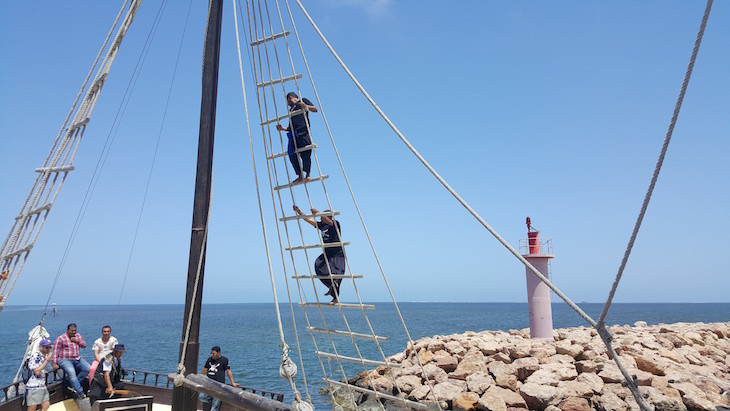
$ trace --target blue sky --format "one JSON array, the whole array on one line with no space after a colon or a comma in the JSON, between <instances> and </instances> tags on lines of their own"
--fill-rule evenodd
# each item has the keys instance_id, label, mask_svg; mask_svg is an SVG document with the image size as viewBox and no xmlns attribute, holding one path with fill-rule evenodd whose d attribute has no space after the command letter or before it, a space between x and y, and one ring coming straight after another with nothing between
<instances>
[{"instance_id":1,"label":"blue sky","mask_svg":"<svg viewBox=\"0 0 730 411\"><path fill-rule=\"evenodd\" d=\"M671 117L704 8L703 2L481 2L310 0L305 5L325 35L378 104L445 179L515 248L526 235L526 215L554 245L553 282L575 301L602 302L606 298L634 224ZM89 207L51 300L60 304L117 303L158 135L160 147L121 303L179 303L184 302L198 126L201 47L206 5L193 3L165 122L161 122L189 2L168 3L118 130L110 129L161 2L145 0L122 48L85 135L75 165L9 301L13 304L45 304L72 226L108 135L115 137ZM297 9L295 20L326 117L396 299L403 301L526 301L524 268L440 186L378 116L333 59ZM716 2L661 176L616 298L617 302L730 302L724 223L730 215L730 25L730 3ZM5 236L61 123L119 7L119 2L3 2L0 6L0 52L5 63L0 66L1 173L0 233ZM225 3L214 173L214 193L204 294L206 302L264 302L272 300L243 112L230 1ZM338 211L352 266L363 277L357 288L365 301L385 301L388 295L361 228L325 131L321 113L312 115L313 133L331 201ZM280 299L286 299L251 70L245 68L257 165ZM348 283L342 289L344 302L355 300ZM301 95L314 100L311 86L304 80ZM301 205L307 202L301 189L294 194ZM316 198L317 208L328 208L321 197Z\"/></svg>"}]
</instances>

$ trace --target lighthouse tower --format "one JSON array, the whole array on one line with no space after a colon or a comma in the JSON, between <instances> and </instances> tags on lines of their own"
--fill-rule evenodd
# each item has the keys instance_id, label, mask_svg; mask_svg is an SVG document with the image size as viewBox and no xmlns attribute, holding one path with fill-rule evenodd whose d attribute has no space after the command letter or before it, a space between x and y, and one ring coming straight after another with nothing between
<instances>
[{"instance_id":1,"label":"lighthouse tower","mask_svg":"<svg viewBox=\"0 0 730 411\"><path fill-rule=\"evenodd\" d=\"M530 269L526 267L527 292L530 324L530 337L533 339L553 339L553 328L550 295L550 288L538 278ZM549 277L549 269L548 271L549 260L553 258L551 241L549 240L541 244L538 231L531 226L531 222L528 216L526 220L528 231L528 237L525 248L527 253L522 256L539 271L544 277Z\"/></svg>"}]
</instances>

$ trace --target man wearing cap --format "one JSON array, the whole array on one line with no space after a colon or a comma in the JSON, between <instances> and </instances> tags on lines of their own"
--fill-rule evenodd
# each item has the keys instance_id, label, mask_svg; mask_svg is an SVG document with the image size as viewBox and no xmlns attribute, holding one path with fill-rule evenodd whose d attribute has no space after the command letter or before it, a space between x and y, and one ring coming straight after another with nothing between
<instances>
[{"instance_id":1,"label":"man wearing cap","mask_svg":"<svg viewBox=\"0 0 730 411\"><path fill-rule=\"evenodd\" d=\"M225 375L227 374L233 387L240 387L234 380L230 367L228 358L221 355L221 350L219 346L214 346L211 350L211 355L206 362L202 371L201 374L206 375L210 378L221 383L225 384ZM221 400L210 396L202 392L199 397L201 402L203 403L203 410L219 411L221 404Z\"/></svg>"},{"instance_id":2,"label":"man wearing cap","mask_svg":"<svg viewBox=\"0 0 730 411\"><path fill-rule=\"evenodd\" d=\"M299 183L305 180L309 180L309 176L311 167L311 149L298 152L297 151L312 144L310 136L310 130L308 113L318 111L311 101L306 98L299 99L298 95L293 92L289 92L286 96L287 105L291 114L289 126L285 128L277 123L277 130L288 132L289 141L287 151L291 163L298 177L292 183Z\"/></svg>"},{"instance_id":3,"label":"man wearing cap","mask_svg":"<svg viewBox=\"0 0 730 411\"><path fill-rule=\"evenodd\" d=\"M121 357L126 351L124 344L116 344L112 352L108 354L100 361L100 365L97 369L93 377L89 393L90 404L94 404L97 400L102 399L119 398L115 391L124 389L124 383L121 382L123 369L122 368Z\"/></svg>"},{"instance_id":4,"label":"man wearing cap","mask_svg":"<svg viewBox=\"0 0 730 411\"><path fill-rule=\"evenodd\" d=\"M50 406L50 400L49 393L46 387L46 369L51 361L53 343L48 339L42 339L39 344L39 351L32 353L28 360L28 367L32 372L30 377L25 385L26 389L26 402L28 411L34 411L40 403L42 411L48 410Z\"/></svg>"},{"instance_id":5,"label":"man wearing cap","mask_svg":"<svg viewBox=\"0 0 730 411\"><path fill-rule=\"evenodd\" d=\"M329 304L334 305L339 303L339 293L340 285L342 280L341 276L345 273L346 267L346 262L344 250L341 244L328 246L326 244L341 243L340 236L341 231L339 221L335 220L333 212L331 216L326 215L322 215L319 222L309 218L304 217L303 220L321 231L324 252L316 259L314 266L316 276L318 276L321 282L328 287L328 291L323 295L333 297ZM303 216L303 212L295 204L292 209L299 215ZM319 213L318 209L312 208L311 211L314 216ZM340 276L340 278L330 278L333 276ZM325 213L330 212L330 210L325 210Z\"/></svg>"},{"instance_id":6,"label":"man wearing cap","mask_svg":"<svg viewBox=\"0 0 730 411\"><path fill-rule=\"evenodd\" d=\"M77 328L76 324L72 323L67 326L67 331L56 339L54 346L52 358L54 369L62 368L75 393L75 398L80 399L85 397L80 381L84 381L89 372L90 364L80 356L80 348L86 348L86 343L80 333L77 333Z\"/></svg>"}]
</instances>

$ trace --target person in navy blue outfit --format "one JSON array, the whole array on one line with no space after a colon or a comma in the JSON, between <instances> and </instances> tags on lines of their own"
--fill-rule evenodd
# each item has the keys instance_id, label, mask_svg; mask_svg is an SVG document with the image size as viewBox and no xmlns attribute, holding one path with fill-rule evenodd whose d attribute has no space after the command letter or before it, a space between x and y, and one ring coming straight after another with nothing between
<instances>
[{"instance_id":1,"label":"person in navy blue outfit","mask_svg":"<svg viewBox=\"0 0 730 411\"><path fill-rule=\"evenodd\" d=\"M318 111L311 101L306 98L299 99L298 95L293 92L289 92L286 96L287 104L291 113L302 110L297 114L290 115L290 123L286 128L277 123L277 130L282 131L286 131L288 136L288 144L287 153L294 170L298 177L291 183L294 184L309 180L311 165L311 149L300 151L298 154L297 151L312 144L310 135L309 112L316 112Z\"/></svg>"},{"instance_id":2,"label":"person in navy blue outfit","mask_svg":"<svg viewBox=\"0 0 730 411\"><path fill-rule=\"evenodd\" d=\"M339 304L340 285L343 278L328 278L334 275L340 276L344 274L346 270L346 263L344 250L341 244L340 235L341 234L340 223L334 219L334 216L330 216L322 215L319 222L304 216L303 220L321 231L324 252L317 258L314 265L315 273L323 284L329 289L324 295L333 297L330 305ZM303 212L295 205L292 207L297 214L303 216ZM314 216L319 213L318 209L312 208L311 211ZM328 246L333 243L338 243L340 244ZM331 210L325 210L326 213Z\"/></svg>"}]
</instances>

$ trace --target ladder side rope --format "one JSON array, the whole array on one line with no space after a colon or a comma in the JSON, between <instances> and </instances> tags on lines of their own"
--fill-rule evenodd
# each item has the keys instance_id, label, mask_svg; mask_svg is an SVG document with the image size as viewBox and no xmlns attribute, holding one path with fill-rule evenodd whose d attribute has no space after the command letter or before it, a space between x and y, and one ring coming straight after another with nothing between
<instances>
[{"instance_id":1,"label":"ladder side rope","mask_svg":"<svg viewBox=\"0 0 730 411\"><path fill-rule=\"evenodd\" d=\"M617 274L602 313L599 319L599 323L603 323L611 305L611 303L627 262L647 209L665 157L678 117L697 57L712 6L714 0L708 0L686 72L665 139L663 144L648 188L639 214Z\"/></svg>"},{"instance_id":2,"label":"ladder side rope","mask_svg":"<svg viewBox=\"0 0 730 411\"><path fill-rule=\"evenodd\" d=\"M43 164L43 167L48 167L49 161L53 155L61 136L63 135L67 125L86 86L93 73L113 31L116 26L121 15L128 1L127 0L122 6L95 59L69 111L61 127ZM25 233L22 229L15 231L16 227L20 222L21 226L25 223L26 219L16 219L8 236L4 241L2 247L0 247L0 255L5 254L6 246L11 242L10 250L17 250L17 237L25 237ZM22 216L25 210L33 210L38 202L34 201L28 208L28 203L35 192L36 194L35 199L37 200L39 195L43 192L43 189L37 190L39 180L43 179L44 173L39 173L35 182L23 204L20 214ZM7 261L3 268L4 269L11 264ZM45 188L45 181L41 185Z\"/></svg>"},{"instance_id":3,"label":"ladder side rope","mask_svg":"<svg viewBox=\"0 0 730 411\"><path fill-rule=\"evenodd\" d=\"M213 180L211 176L211 189L208 195L209 206L206 221L206 225L204 230L203 239L201 246L192 296L191 306L187 316L185 334L183 340L183 348L181 351L181 357L177 369L178 373L175 377L174 382L175 386L181 386L184 378L184 373L186 370L184 364L186 356L187 346L189 342L190 332L196 299L197 291L200 284L200 276L202 269L202 264L203 258L206 248L209 222L210 218L210 213L212 206L212 190Z\"/></svg>"},{"instance_id":4,"label":"ladder side rope","mask_svg":"<svg viewBox=\"0 0 730 411\"><path fill-rule=\"evenodd\" d=\"M10 265L14 268L12 281L4 275L0 278L0 293L8 297L14 286L33 246L41 231L51 208L54 204L69 170L65 171L59 185L53 190L59 172L55 172L51 187L46 186L50 175L54 171L46 170L36 180L9 235L0 251L0 255L9 255L4 251L9 249L18 252L18 239L27 238L22 246L27 249L13 258L5 260L2 267L3 273ZM62 155L69 165L73 162L86 127L85 123L74 129L66 129L66 125L78 102L80 95L86 87L91 74L94 70L103 51L127 4L125 2L119 12L84 82L60 131L53 144L50 152L44 163L44 167L56 166ZM95 83L99 85L87 90L81 106L74 117L74 124L78 124L84 120L89 118L103 86L103 82ZM118 46L121 42L138 9L139 2L135 0L130 4L125 19L115 37L114 44ZM45 195L47 200L53 192L52 200L47 204L47 208L41 218L40 213L35 215L32 225L27 225L29 213L38 205L38 202L47 187L49 191ZM117 54L118 47L111 47L105 58L106 64L99 67L96 78L108 73ZM0 302L0 312L4 306L8 298L3 298ZM58 142L61 135L65 135L59 146ZM17 265L22 253L23 263ZM36 228L36 223L40 218L42 222ZM66 148L76 146L71 150Z\"/></svg>"},{"instance_id":5,"label":"ladder side rope","mask_svg":"<svg viewBox=\"0 0 730 411\"><path fill-rule=\"evenodd\" d=\"M301 364L303 381L307 398L307 402L311 403L311 397L309 393L306 372L303 365L303 357L298 334L291 294L290 286L288 281L284 250L281 243L281 232L278 224L275 224L279 241L279 247L284 276L292 321L300 364ZM264 97L263 105L261 101L261 92L257 86L257 91L256 95L259 108L259 117L262 124L262 137L265 152L268 153L268 147L271 146L273 151L273 142L271 139L271 133L268 133L270 144L267 144L267 127L263 126L264 118L268 119L268 105ZM256 61L261 59L260 44L251 47L255 55L251 57L252 69L256 82L263 76L262 64L257 65ZM251 15L255 10L254 5L247 0L247 15L249 23L249 34L253 41L254 33L258 33L256 17ZM274 194L272 179L272 165L266 160L267 172L271 190L271 199L276 218L278 217L276 210L276 200ZM301 285L297 282L298 292L301 300L302 296ZM309 327L311 325L305 311L305 319ZM273 173L278 181L278 176L275 166ZM288 242L289 236L287 228L285 225L286 234ZM276 193L279 197L281 204L281 193ZM284 146L281 140L279 145ZM275 113L277 111L276 106L274 106ZM290 255L294 264L293 256L290 254Z\"/></svg>"},{"instance_id":6,"label":"ladder side rope","mask_svg":"<svg viewBox=\"0 0 730 411\"><path fill-rule=\"evenodd\" d=\"M315 290L315 297L317 301L317 305L319 309L320 316L326 328L326 320L322 311L318 296L316 292L316 287L314 284L314 279L312 276L312 285ZM271 67L271 62L269 57L268 48L265 48L269 77L272 78ZM280 60L278 59L278 55L274 44L274 51L276 58L278 70L281 77L283 77L281 70ZM300 233L302 244L304 244L304 240L301 227L301 221L297 221ZM307 266L311 275L311 266L309 263L309 258L307 252L305 248L305 257L307 261ZM306 309L307 308L303 307L303 311L308 325L311 327ZM336 347L333 340L331 335L328 335L334 351L336 352ZM307 193L308 201L311 207L312 203L311 198L305 184L305 189ZM280 206L283 215L284 213L283 207L281 199L281 193L278 194ZM341 372L345 375L344 369L340 361L339 360L339 356L337 357ZM319 361L321 366L324 374L326 375L326 371L324 369L324 365L320 356ZM293 253L294 252L290 251L290 255L296 271L296 265L295 261L293 257ZM285 223L285 228L287 235L287 241L291 246L291 243L288 234L288 230ZM301 286L299 287L300 293L300 298L304 301L306 301L306 298L302 298L303 296L301 292ZM292 197L292 201L294 201L293 191L290 186L289 190ZM273 35L273 29L270 23L271 19L269 14L269 26ZM310 331L315 347L317 346L316 340ZM261 12L260 1L259 3L259 15L262 16L264 14ZM275 95L272 87L272 98L276 101ZM284 86L282 83L282 88L285 93ZM262 23L263 27L263 18L261 17ZM287 172L288 177L288 167L286 168ZM278 175L275 168L275 174ZM280 248L281 246L281 237L280 239ZM298 280L297 282L298 286L300 284ZM280 141L282 141L283 146L283 141L280 137ZM267 7L267 13L268 11L268 5ZM258 47L257 50L261 50ZM294 70L293 66L292 68L293 72ZM276 181L278 182L278 176ZM298 86L297 91L299 92ZM290 59L291 61L291 54ZM267 117L268 119L268 112ZM288 45L287 48L288 51ZM260 57L260 51L259 54ZM273 183L272 186L273 189Z\"/></svg>"},{"instance_id":7,"label":"ladder side rope","mask_svg":"<svg viewBox=\"0 0 730 411\"><path fill-rule=\"evenodd\" d=\"M251 154L252 165L256 189L258 206L260 215L262 232L264 240L268 266L273 295L282 352L282 368L288 358L288 353L289 349L286 343L284 335L275 282L270 252L260 191L258 182L253 141L250 124L242 62L239 30L238 23L236 5L236 1L232 0L234 21L238 59L244 106L246 124ZM295 396L295 402L300 403L302 399L294 381L294 374L288 372L281 375L286 377L290 384Z\"/></svg>"},{"instance_id":8,"label":"ladder side rope","mask_svg":"<svg viewBox=\"0 0 730 411\"><path fill-rule=\"evenodd\" d=\"M118 122L123 115L129 102L127 96L131 93L130 89L134 89L136 82L134 73L122 98L122 103L118 109L115 118L104 145L102 152L93 172L79 211L75 220L53 283L46 304L46 309L50 301L55 287L64 267L72 245L75 239L88 207L90 199L92 198L95 188L109 152L108 146L110 147L115 137L116 132L114 130L116 123L118 131ZM88 111L84 113L77 113L75 120L88 118L99 96L98 88L97 92L94 96L92 105L86 104L88 100L84 101L83 109ZM87 127L83 125L77 135L78 139L75 143L73 154L71 156L72 162L80 146L80 140L83 136ZM119 32L125 32L129 27L133 19L134 15L128 15ZM103 74L107 74L112 65L108 64L105 67L101 68L95 77L100 78ZM112 62L116 55L116 49L114 49L114 57L110 60L108 55L104 61ZM149 36L144 50L148 50L150 40ZM131 7L137 8L140 2L136 1ZM154 26L159 22L159 10L158 15L155 19ZM68 162L68 152L62 164ZM134 72L136 73L140 63L138 62ZM116 40L115 44L120 44ZM59 193L60 192L56 192L56 197Z\"/></svg>"},{"instance_id":9,"label":"ladder side rope","mask_svg":"<svg viewBox=\"0 0 730 411\"><path fill-rule=\"evenodd\" d=\"M153 173L155 166L164 127L174 84L186 30L189 20L192 4L192 0L190 0L185 22L183 28L175 64L171 78L164 110L152 159L149 170L146 184L135 230L119 294L118 304L121 304L122 298L130 268L139 231L140 226L148 195Z\"/></svg>"},{"instance_id":10,"label":"ladder side rope","mask_svg":"<svg viewBox=\"0 0 730 411\"><path fill-rule=\"evenodd\" d=\"M305 256L307 264L306 265L310 274L311 279L312 287L315 291L314 293L316 298L320 316L326 328L327 327L326 322L317 293L316 292L316 288L313 275L312 277L311 266L309 259L308 253L305 248ZM269 78L272 78L271 65L271 60L269 57L268 48L264 48L265 52L269 76ZM278 53L276 52L275 43L274 46L274 52L276 57L277 65L278 70L281 77L283 77L281 70L280 60L278 58ZM303 312L309 329L311 329L311 323L305 307L303 305ZM301 284L298 280L297 282L300 298L302 301L306 301L306 298L304 294L302 294ZM304 243L303 231L301 225L301 221L297 221L298 226L300 234L300 238L303 245ZM278 192L279 206L283 215L285 215L283 207L283 203L280 192ZM285 223L285 230L287 238L287 242L291 247L291 241L290 239L287 225ZM293 251L290 250L290 256L296 273L296 261L293 255ZM297 203L294 199L293 191L290 186L289 192L292 199L292 202ZM320 366L322 367L322 371L326 376L326 370L324 369L324 365L320 358ZM291 181L288 171L288 167L284 166L286 171L288 180L286 181ZM312 337L315 348L319 351L317 347L318 345L313 335ZM278 183L278 174L274 166L274 173L276 177L277 185ZM275 94L272 87L272 99L276 100ZM259 4L259 16L264 16L261 12L260 1ZM308 194L308 201L311 207L312 202ZM283 250L281 241L281 237L279 237L280 248ZM334 347L334 342L330 336L328 336L330 338L330 342ZM344 375L344 370L342 365L340 363L340 368ZM263 19L264 18L260 17L262 26L262 32L263 30ZM261 55L260 51L260 47L256 47L259 52L259 60ZM281 134L279 134L281 143L283 147L283 139L281 139ZM285 93L284 85L282 83L282 89ZM274 208L276 212L276 204L274 204ZM274 109L276 110L277 105L274 105ZM290 301L291 306L291 296L289 293ZM269 106L265 104L264 109ZM273 195L271 199L275 202ZM273 192L273 181L272 184L272 194ZM290 113L287 117L291 118ZM280 233L278 230L278 224L277 227L277 232ZM268 119L268 111L266 114ZM271 24L269 24L270 28L271 28ZM262 68L258 69L262 71ZM268 128L264 130L266 132ZM271 134L269 132L269 137ZM269 20L270 23L270 17ZM273 35L273 29L272 30ZM311 336L311 330L310 333Z\"/></svg>"},{"instance_id":11,"label":"ladder side rope","mask_svg":"<svg viewBox=\"0 0 730 411\"><path fill-rule=\"evenodd\" d=\"M210 218L210 214L212 207L212 200L213 178L211 173L211 182L208 194L208 209L203 237L201 245L194 286L192 296L190 309L188 313L183 341L183 347L181 350L180 360L177 367L177 374L174 379L174 385L178 387L182 386L185 377L184 374L186 370L184 365L186 356L187 346L189 342L190 332L196 300L197 291L200 283L200 277L202 266L203 257L205 252ZM211 18L211 12L212 2L209 2L208 13L206 18L206 22L210 22ZM206 56L207 34L207 29L204 44L203 56Z\"/></svg>"},{"instance_id":12,"label":"ladder side rope","mask_svg":"<svg viewBox=\"0 0 730 411\"><path fill-rule=\"evenodd\" d=\"M337 353L337 349L332 338L331 334L328 333L328 336L333 347L334 355L344 375L346 376L342 368L339 355ZM363 359L356 341L355 342L354 337L351 337L353 345L356 349L360 358L359 358L364 369L367 370L366 365ZM342 316L349 333L352 335L352 331L346 316L340 307L340 312ZM270 13L268 7L268 3L266 6L270 30L273 35L273 28L271 25L271 20ZM278 58L278 54L274 46L274 51L276 58L277 64L279 67L279 72L281 77L283 77L280 66L280 61ZM321 308L319 308L325 328L327 328L325 319L322 315L321 307L319 303L319 300L317 296L315 290L315 295L318 302L317 306ZM309 190L305 184L305 189L310 206L310 208L312 204L311 197L309 194ZM278 1L277 4L277 10L279 15L279 19L282 25L282 31L285 30L281 16L280 8L279 10L278 5ZM321 169L317 160L316 151L315 154L315 160L317 163L317 168L321 176ZM331 210L333 208L328 197L327 199L328 205ZM293 65L292 57L290 52L288 53L290 62ZM363 309L362 311L366 321L369 323L369 321ZM284 38L286 45L287 51L289 51L288 41ZM300 90L295 76L294 80L297 84L297 92L301 91ZM327 197L326 186L322 184L324 192ZM362 308L362 299L358 296L358 300ZM328 272L331 274L331 270L327 261ZM314 341L314 336L312 331L310 329L310 333L312 337ZM301 221L296 221L300 227L301 232ZM320 236L320 245L323 245L322 240ZM374 332L371 327L371 331L374 337L375 336ZM320 363L324 366L321 360L321 355L320 358ZM330 363L330 358L327 358L328 363ZM292 71L295 72L294 68L292 66ZM285 93L286 91L285 89L281 90ZM312 283L314 280L312 277ZM378 345L377 340L375 340ZM306 255L306 249L305 252ZM349 267L349 261L348 264ZM316 339L315 342L316 345ZM375 395L378 396L378 394ZM300 47L301 49L301 44ZM310 78L311 80L311 75ZM355 288L356 290L356 285ZM315 289L316 291L316 286ZM356 292L357 294L357 289ZM382 348L381 351L382 353Z\"/></svg>"},{"instance_id":13,"label":"ladder side rope","mask_svg":"<svg viewBox=\"0 0 730 411\"><path fill-rule=\"evenodd\" d=\"M59 140L64 133L69 120L73 114L77 104L93 73L103 52L106 48L108 41L112 34L129 0L125 0L116 17L96 57L89 70L89 71L78 92L66 117L63 122L61 127L43 164L46 168L50 159L54 152ZM4 253L7 244L10 238L10 234L4 241L2 246L0 246L0 256ZM21 215L32 195L33 190L31 190L25 200L21 209ZM18 221L17 219L11 230L12 233ZM40 173L36 178L36 184L41 177Z\"/></svg>"},{"instance_id":14,"label":"ladder side rope","mask_svg":"<svg viewBox=\"0 0 730 411\"><path fill-rule=\"evenodd\" d=\"M63 270L72 245L75 239L94 191L108 154L108 149L111 145L115 137L114 125L112 125L97 163L72 229L63 254L46 303L46 310L51 299L53 292ZM99 70L95 78L106 78L116 57L123 37L131 26L141 0L135 0L130 6L130 10L124 20L113 43L118 47L111 48L104 60L104 65ZM89 118L100 95L100 91L104 81L97 83L96 91L91 99L85 99L82 107L75 117L74 122ZM122 116L129 102L127 98L136 83L135 74L133 74L132 78L127 86L113 123L117 123ZM73 161L80 145L80 141L86 129L85 123L78 134L71 160L68 160L68 152L63 162ZM163 2L153 24L154 28L159 23L160 13L165 3ZM152 31L146 41L143 56L149 48ZM136 74L141 62L138 60L135 72ZM141 55L139 60L144 60ZM87 104L90 100L93 103Z\"/></svg>"},{"instance_id":15,"label":"ladder side rope","mask_svg":"<svg viewBox=\"0 0 730 411\"><path fill-rule=\"evenodd\" d=\"M297 42L304 61L305 66L309 79L322 113L323 118L327 131L349 190L359 218L378 266L405 332L411 345L415 345L408 330L385 274L384 270L378 256L356 199L340 156L321 101L315 85L313 79L299 35L288 1L285 1L285 3ZM362 300L354 277L351 280L356 296L361 306L361 311L372 336L377 337L375 332L362 304ZM377 338L374 338L374 340L384 362L388 365L388 360ZM328 194L323 182L323 189L331 210L332 208ZM429 379L427 383L432 393L433 391L433 384ZM350 266L349 259L345 258L346 263L350 272L353 272ZM419 367L423 370L423 365L419 357L417 359ZM315 156L315 161L319 170L320 169L318 158ZM391 374L395 388L398 387ZM281 20L282 28L284 27L283 20ZM351 337L355 346L354 337ZM401 393L399 387L397 392ZM276 3L278 9L278 0ZM285 36L284 41L287 41Z\"/></svg>"}]
</instances>

